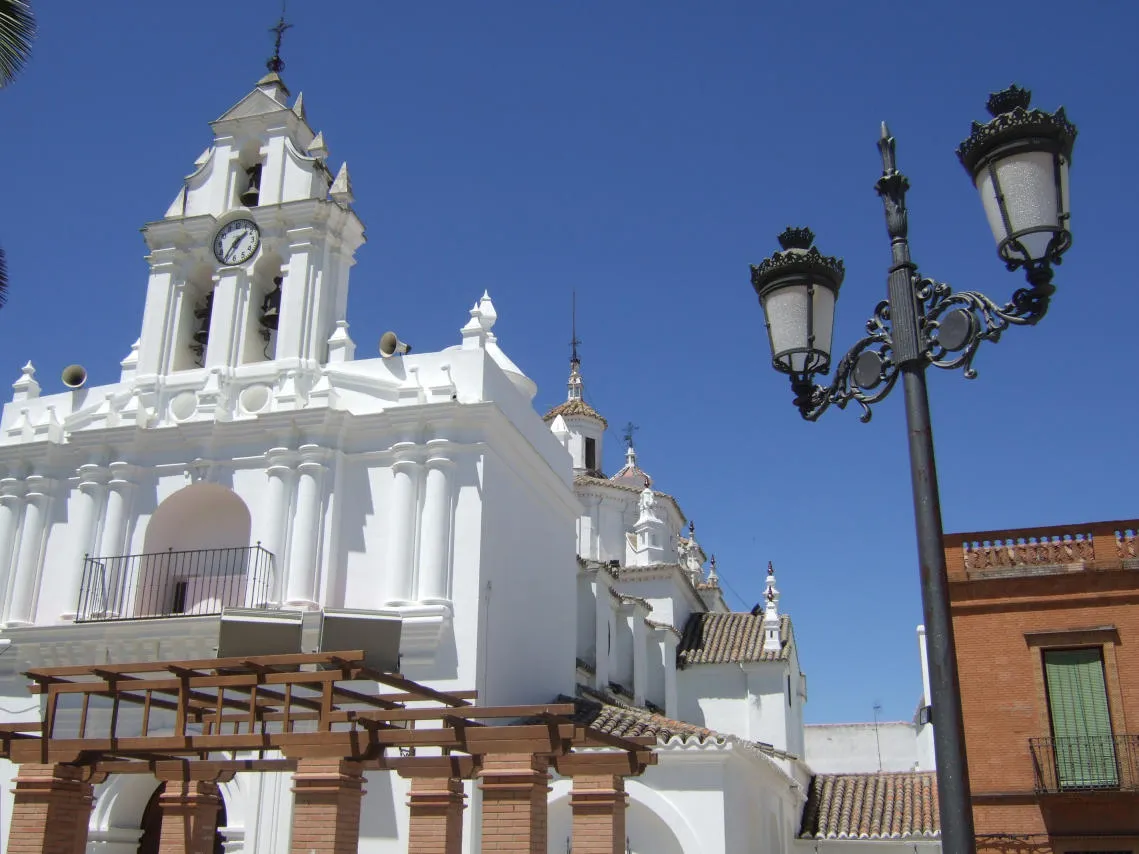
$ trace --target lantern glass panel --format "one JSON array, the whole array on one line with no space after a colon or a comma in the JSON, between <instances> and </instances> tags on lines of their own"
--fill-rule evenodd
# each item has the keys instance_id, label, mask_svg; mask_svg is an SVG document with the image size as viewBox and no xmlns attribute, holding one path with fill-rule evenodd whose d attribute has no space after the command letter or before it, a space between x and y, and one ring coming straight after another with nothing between
<instances>
[{"instance_id":1,"label":"lantern glass panel","mask_svg":"<svg viewBox=\"0 0 1139 854\"><path fill-rule=\"evenodd\" d=\"M806 356L810 305L807 284L802 281L773 290L765 296L763 307L768 323L773 356L779 359L785 368L794 371L802 371Z\"/></svg>"},{"instance_id":2,"label":"lantern glass panel","mask_svg":"<svg viewBox=\"0 0 1139 854\"><path fill-rule=\"evenodd\" d=\"M823 354L823 362L828 361L832 344L832 335L836 295L830 288L817 284L813 288L813 323L814 335L813 348Z\"/></svg>"},{"instance_id":3,"label":"lantern glass panel","mask_svg":"<svg viewBox=\"0 0 1139 854\"><path fill-rule=\"evenodd\" d=\"M1016 153L996 161L977 175L976 182L988 221L999 246L1011 234L1035 228L1044 229L1020 236L1018 240L1028 255L1028 260L1038 260L1044 258L1054 233L1062 227L1059 216L1056 186L1056 168L1055 155L1049 151L1031 151ZM1003 194L1009 229L1005 226L998 195ZM1066 188L1066 161L1062 173L1062 185Z\"/></svg>"}]
</instances>

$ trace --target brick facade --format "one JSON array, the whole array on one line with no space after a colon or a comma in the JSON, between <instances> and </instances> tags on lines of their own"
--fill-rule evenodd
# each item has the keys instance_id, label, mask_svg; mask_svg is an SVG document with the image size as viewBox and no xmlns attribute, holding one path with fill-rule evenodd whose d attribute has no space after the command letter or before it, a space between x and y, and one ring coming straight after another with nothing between
<instances>
[{"instance_id":1,"label":"brick facade","mask_svg":"<svg viewBox=\"0 0 1139 854\"><path fill-rule=\"evenodd\" d=\"M167 780L158 799L161 816L161 827L159 854L213 854L218 814L222 802L217 783L201 781L179 781Z\"/></svg>"},{"instance_id":2,"label":"brick facade","mask_svg":"<svg viewBox=\"0 0 1139 854\"><path fill-rule=\"evenodd\" d=\"M529 754L492 754L485 757L483 767L478 773L482 795L482 847L484 851L509 852L516 854L547 854L547 794L549 790L546 759Z\"/></svg>"},{"instance_id":3,"label":"brick facade","mask_svg":"<svg viewBox=\"0 0 1139 854\"><path fill-rule=\"evenodd\" d=\"M300 759L294 778L294 803L290 852L294 854L357 854L360 816L364 780L362 765L358 762L330 759Z\"/></svg>"},{"instance_id":4,"label":"brick facade","mask_svg":"<svg viewBox=\"0 0 1139 854\"><path fill-rule=\"evenodd\" d=\"M602 775L574 775L570 801L572 813L572 842L574 854L624 854L626 837L625 826L627 799L623 778L617 775L606 774Z\"/></svg>"},{"instance_id":5,"label":"brick facade","mask_svg":"<svg viewBox=\"0 0 1139 854\"><path fill-rule=\"evenodd\" d=\"M27 763L20 766L15 782L14 803L9 832L8 854L83 854L86 848L88 826L93 799L91 783L84 779L84 770L73 766Z\"/></svg>"},{"instance_id":6,"label":"brick facade","mask_svg":"<svg viewBox=\"0 0 1139 854\"><path fill-rule=\"evenodd\" d=\"M1139 849L1139 767L1139 722L1139 576L1134 534L1139 522L1127 521L1008 531L950 534L945 537L968 761L979 850L1008 851L1011 835L1026 852ZM1036 759L1029 739L1052 736L1043 662L1044 650L1094 647L1102 650L1112 734L1117 742L1118 786L1104 791L1037 791L1059 788L1037 769L1051 760L1050 750L1037 745Z\"/></svg>"}]
</instances>

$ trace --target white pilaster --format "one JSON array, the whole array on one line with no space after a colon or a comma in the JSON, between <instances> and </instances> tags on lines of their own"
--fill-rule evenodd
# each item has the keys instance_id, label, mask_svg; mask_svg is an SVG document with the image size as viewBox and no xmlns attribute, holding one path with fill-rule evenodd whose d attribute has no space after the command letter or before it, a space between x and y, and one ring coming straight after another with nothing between
<instances>
[{"instance_id":1,"label":"white pilaster","mask_svg":"<svg viewBox=\"0 0 1139 854\"><path fill-rule=\"evenodd\" d=\"M680 640L679 635L673 631L661 630L664 661L665 707L666 716L673 719L679 719L676 664L677 650Z\"/></svg>"},{"instance_id":2,"label":"white pilaster","mask_svg":"<svg viewBox=\"0 0 1139 854\"><path fill-rule=\"evenodd\" d=\"M42 475L32 475L26 478L27 489L25 500L24 517L12 594L5 622L7 626L24 626L33 624L45 533L50 509L54 481Z\"/></svg>"},{"instance_id":3,"label":"white pilaster","mask_svg":"<svg viewBox=\"0 0 1139 854\"><path fill-rule=\"evenodd\" d=\"M321 509L323 494L323 477L326 466L327 450L316 445L303 445L298 450L300 461L297 467L296 509L293 521L290 552L286 601L289 606L310 609L319 607L316 599L317 551L321 530Z\"/></svg>"},{"instance_id":4,"label":"white pilaster","mask_svg":"<svg viewBox=\"0 0 1139 854\"><path fill-rule=\"evenodd\" d=\"M607 576L604 569L598 569L597 574L596 590L595 645L595 688L602 691L608 691L612 646L615 642L614 611L613 593L605 580Z\"/></svg>"},{"instance_id":5,"label":"white pilaster","mask_svg":"<svg viewBox=\"0 0 1139 854\"><path fill-rule=\"evenodd\" d=\"M418 598L420 602L435 604L449 603L451 597L449 580L452 519L451 472L455 464L440 451L433 453L432 444L440 440L432 440L427 443L429 455L425 463L426 472L425 477L423 516L421 524L418 585L419 589Z\"/></svg>"},{"instance_id":6,"label":"white pilaster","mask_svg":"<svg viewBox=\"0 0 1139 854\"><path fill-rule=\"evenodd\" d=\"M272 448L267 453L268 492L265 510L264 532L261 541L265 548L273 555L275 576L269 594L271 600L279 602L285 598L285 574L288 568L288 527L287 522L291 505L296 474L294 469L295 455L286 448Z\"/></svg>"},{"instance_id":7,"label":"white pilaster","mask_svg":"<svg viewBox=\"0 0 1139 854\"><path fill-rule=\"evenodd\" d=\"M122 461L110 464L110 479L107 484L107 492L102 531L98 547L101 558L122 558L129 551L125 545L129 520L128 515L134 484L131 478L135 471L133 466ZM130 569L123 560L109 560L110 577L106 581L107 610L114 612L126 602L122 588L131 581L124 573Z\"/></svg>"},{"instance_id":8,"label":"white pilaster","mask_svg":"<svg viewBox=\"0 0 1139 854\"><path fill-rule=\"evenodd\" d=\"M13 552L23 504L22 498L25 487L24 482L14 477L8 477L0 480L0 604L5 600L7 582L14 574L16 557Z\"/></svg>"},{"instance_id":9,"label":"white pilaster","mask_svg":"<svg viewBox=\"0 0 1139 854\"><path fill-rule=\"evenodd\" d=\"M632 624L633 660L633 690L634 702L638 707L643 706L645 702L648 677L648 628L645 622L647 615L647 609L639 602L634 605L631 616Z\"/></svg>"},{"instance_id":10,"label":"white pilaster","mask_svg":"<svg viewBox=\"0 0 1139 854\"><path fill-rule=\"evenodd\" d=\"M318 250L316 228L309 226L288 229L288 261L283 267L282 299L276 343L275 358L296 363L306 359L313 359L317 345L313 340L316 330L312 329L312 319L317 295L313 260ZM320 336L319 346L323 348L330 331Z\"/></svg>"},{"instance_id":11,"label":"white pilaster","mask_svg":"<svg viewBox=\"0 0 1139 854\"><path fill-rule=\"evenodd\" d=\"M74 513L70 519L74 533L74 550L65 574L68 602L77 605L80 597L86 558L91 554L95 537L98 514L109 474L107 470L97 464L85 464L78 468L79 479L72 503ZM76 609L69 604L69 608L60 617L65 620L74 620L77 615Z\"/></svg>"},{"instance_id":12,"label":"white pilaster","mask_svg":"<svg viewBox=\"0 0 1139 854\"><path fill-rule=\"evenodd\" d=\"M410 442L401 442L392 447L397 457L392 464L393 479L384 591L384 603L391 605L409 604L412 600L414 547L415 543L415 514L419 482L422 466L416 458L418 446Z\"/></svg>"},{"instance_id":13,"label":"white pilaster","mask_svg":"<svg viewBox=\"0 0 1139 854\"><path fill-rule=\"evenodd\" d=\"M154 248L148 257L150 272L143 317L142 333L139 340L138 363L138 374L158 374L168 372L171 362L171 350L174 344L179 326L180 290L176 295L175 286L178 251L174 247Z\"/></svg>"},{"instance_id":14,"label":"white pilaster","mask_svg":"<svg viewBox=\"0 0 1139 854\"><path fill-rule=\"evenodd\" d=\"M206 368L237 366L240 361L244 301L248 291L248 275L243 267L222 267L214 276L215 284L205 364Z\"/></svg>"}]
</instances>

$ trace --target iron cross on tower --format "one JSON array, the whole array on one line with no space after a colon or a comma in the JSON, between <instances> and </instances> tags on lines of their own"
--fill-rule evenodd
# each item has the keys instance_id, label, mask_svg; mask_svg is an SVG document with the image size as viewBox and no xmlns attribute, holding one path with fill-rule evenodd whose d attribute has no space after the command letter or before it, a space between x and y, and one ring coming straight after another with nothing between
<instances>
[{"instance_id":1,"label":"iron cross on tower","mask_svg":"<svg viewBox=\"0 0 1139 854\"><path fill-rule=\"evenodd\" d=\"M279 74L283 69L285 65L280 55L283 33L294 25L285 22L284 15L284 8L282 8L282 14L276 25L268 31L275 34L275 44L274 55L266 62L266 66L270 72Z\"/></svg>"},{"instance_id":2,"label":"iron cross on tower","mask_svg":"<svg viewBox=\"0 0 1139 854\"><path fill-rule=\"evenodd\" d=\"M639 430L639 426L630 421L625 426L623 429L623 438L626 444L627 449L631 449L633 447L635 431Z\"/></svg>"}]
</instances>

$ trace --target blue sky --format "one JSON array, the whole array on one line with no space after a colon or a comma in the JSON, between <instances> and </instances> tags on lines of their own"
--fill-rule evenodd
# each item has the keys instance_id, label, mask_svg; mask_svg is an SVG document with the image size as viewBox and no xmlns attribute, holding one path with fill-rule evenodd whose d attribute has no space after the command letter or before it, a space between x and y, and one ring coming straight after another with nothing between
<instances>
[{"instance_id":1,"label":"blue sky","mask_svg":"<svg viewBox=\"0 0 1139 854\"><path fill-rule=\"evenodd\" d=\"M1004 300L1022 280L1003 271L974 190L953 153L991 92L1016 80L1047 110L1063 104L1080 130L1072 173L1074 247L1057 273L1058 293L1046 321L982 349L975 382L940 370L930 381L946 531L964 531L1134 517L1132 425L1136 412L1134 226L1118 218L1136 209L1135 6L1121 2L892 3L877 0L789 3L657 0L376 3L291 3L283 78L304 97L312 127L325 133L334 169L346 158L369 239L353 272L348 320L362 356L389 327L421 351L454 344L470 304L488 288L501 316L496 329L505 351L538 382L540 409L565 397L571 292L576 289L587 398L609 418L605 467L621 465L620 424L637 422L640 462L696 522L699 540L715 554L733 606L748 607L760 597L766 563L773 560L810 683L809 721L868 720L877 701L885 718L910 718L921 687L914 630L921 618L901 391L879 406L870 425L836 409L814 425L799 420L786 379L773 372L748 266L770 254L784 225L810 225L823 251L845 257L847 273L836 316L835 351L853 344L884 289L889 247L876 194L878 123L885 118L898 140L899 166L908 174L912 249L925 274ZM0 314L0 379L13 380L32 358L47 392L66 363L83 362L95 383L112 382L139 329L147 271L139 226L162 215L210 137L207 124L244 95L263 72L279 7L274 1L191 3L36 3L42 31L31 67L0 98L0 123L7 152L0 209L0 240L8 253L12 295Z\"/></svg>"}]
</instances>

